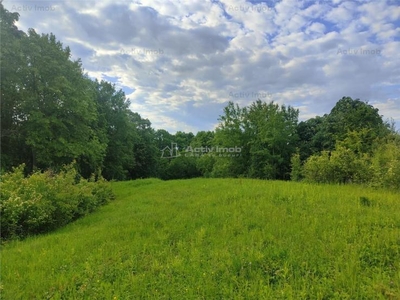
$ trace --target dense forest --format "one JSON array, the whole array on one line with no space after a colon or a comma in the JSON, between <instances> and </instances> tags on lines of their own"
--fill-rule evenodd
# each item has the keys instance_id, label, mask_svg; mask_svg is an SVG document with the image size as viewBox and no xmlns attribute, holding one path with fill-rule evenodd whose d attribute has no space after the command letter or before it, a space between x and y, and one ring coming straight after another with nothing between
<instances>
[{"instance_id":1,"label":"dense forest","mask_svg":"<svg viewBox=\"0 0 400 300\"><path fill-rule=\"evenodd\" d=\"M130 103L122 90L117 90L114 84L104 81L93 80L85 73L80 60L72 61L70 48L65 46L52 34L39 34L30 28L26 34L15 26L20 14L7 11L1 3L1 38L2 44L0 56L1 70L1 167L2 173L25 163L25 175L41 169L57 172L65 165L75 161L77 170L84 179L94 174L100 175L108 180L125 180L152 177L167 179L201 177L241 177L288 180L302 180L337 183L359 183L377 186L396 188L400 187L400 135L391 124L383 120L377 109L362 100L345 97L340 99L328 114L299 122L299 110L272 102L268 103L258 100L245 107L229 102L219 118L219 124L215 131L200 131L195 134L179 131L174 134L162 129L154 129L150 121L129 109Z\"/></svg>"}]
</instances>

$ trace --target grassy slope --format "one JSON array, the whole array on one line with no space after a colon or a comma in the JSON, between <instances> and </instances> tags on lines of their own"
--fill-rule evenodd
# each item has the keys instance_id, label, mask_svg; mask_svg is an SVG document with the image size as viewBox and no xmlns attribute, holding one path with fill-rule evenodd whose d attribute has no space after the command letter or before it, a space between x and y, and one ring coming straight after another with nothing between
<instances>
[{"instance_id":1,"label":"grassy slope","mask_svg":"<svg viewBox=\"0 0 400 300\"><path fill-rule=\"evenodd\" d=\"M147 180L113 183L118 199L93 214L51 234L5 245L2 250L2 299L8 299L181 299L389 299L400 299L400 195L383 191L374 191L352 186L310 185L299 183L237 179L195 179L166 182ZM373 201L371 206L360 205L361 195Z\"/></svg>"}]
</instances>

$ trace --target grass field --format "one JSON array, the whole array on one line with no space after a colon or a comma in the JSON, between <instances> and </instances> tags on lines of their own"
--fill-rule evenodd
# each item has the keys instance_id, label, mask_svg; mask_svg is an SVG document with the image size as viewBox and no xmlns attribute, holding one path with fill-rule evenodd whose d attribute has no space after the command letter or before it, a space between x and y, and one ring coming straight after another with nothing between
<instances>
[{"instance_id":1,"label":"grass field","mask_svg":"<svg viewBox=\"0 0 400 300\"><path fill-rule=\"evenodd\" d=\"M169 181L165 182L153 179L113 183L117 199L92 214L50 234L7 243L1 249L2 262L1 277L2 299L243 299L400 299L400 194L383 191L376 191L354 186L313 185L301 183L239 179L198 179Z\"/></svg>"}]
</instances>

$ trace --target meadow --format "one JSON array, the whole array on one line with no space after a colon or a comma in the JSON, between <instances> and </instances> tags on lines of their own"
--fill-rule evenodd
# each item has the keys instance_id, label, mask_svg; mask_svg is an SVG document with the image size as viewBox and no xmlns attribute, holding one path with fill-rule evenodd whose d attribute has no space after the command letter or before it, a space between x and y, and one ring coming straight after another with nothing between
<instances>
[{"instance_id":1,"label":"meadow","mask_svg":"<svg viewBox=\"0 0 400 300\"><path fill-rule=\"evenodd\" d=\"M247 179L199 179L164 181L155 178L111 183L117 198L91 214L49 234L3 243L1 247L1 299L267 299L400 299L400 194L383 190L374 190L358 186L329 185Z\"/></svg>"}]
</instances>

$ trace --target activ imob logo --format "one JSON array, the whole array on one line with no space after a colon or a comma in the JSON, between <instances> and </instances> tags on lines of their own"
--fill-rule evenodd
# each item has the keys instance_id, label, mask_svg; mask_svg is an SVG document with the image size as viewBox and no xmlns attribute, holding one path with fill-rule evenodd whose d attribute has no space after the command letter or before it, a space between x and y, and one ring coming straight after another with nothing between
<instances>
[{"instance_id":1,"label":"activ imob logo","mask_svg":"<svg viewBox=\"0 0 400 300\"><path fill-rule=\"evenodd\" d=\"M171 143L171 147L167 146L161 150L162 154L161 153L161 158L172 158L181 156L192 157L199 157L205 155L223 157L236 157L241 156L242 147L238 146L229 147L215 146L210 147L208 146L195 147L189 146L180 150L176 143Z\"/></svg>"},{"instance_id":2,"label":"activ imob logo","mask_svg":"<svg viewBox=\"0 0 400 300\"><path fill-rule=\"evenodd\" d=\"M241 153L242 149L242 148L237 146L233 147L218 147L220 146L212 147L198 147L194 148L190 146L188 146L185 150L185 152L194 153L210 153L214 152L219 153Z\"/></svg>"}]
</instances>

